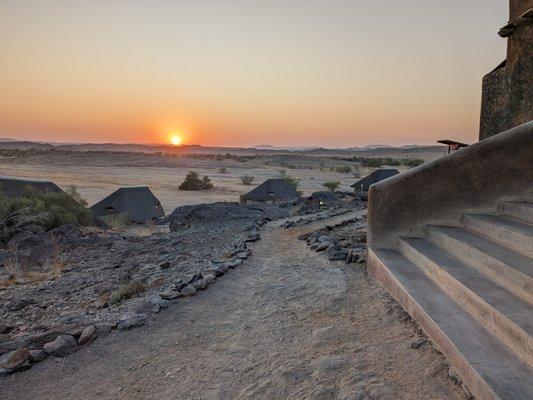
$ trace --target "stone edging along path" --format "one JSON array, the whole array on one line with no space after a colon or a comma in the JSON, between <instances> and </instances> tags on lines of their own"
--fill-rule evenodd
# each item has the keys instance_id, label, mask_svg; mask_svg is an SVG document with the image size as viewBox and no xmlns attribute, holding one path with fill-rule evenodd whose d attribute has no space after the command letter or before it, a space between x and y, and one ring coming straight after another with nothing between
<instances>
[{"instance_id":1,"label":"stone edging along path","mask_svg":"<svg viewBox=\"0 0 533 400\"><path fill-rule=\"evenodd\" d=\"M211 285L215 283L217 278L225 274L228 270L233 269L242 264L252 253L246 244L260 240L260 229L267 221L263 220L251 227L246 238L236 245L231 253L222 255L217 258L211 260L212 267L209 273L203 274L199 271L178 280L172 290L163 291L154 296L147 297L135 310L126 312L119 316L116 322L103 325L94 325L82 326L66 331L51 332L49 340L41 348L21 347L0 356L0 378L19 372L25 371L31 368L32 364L45 360L48 356L57 357L65 357L78 351L81 346L89 344L98 337L104 336L115 330L128 330L142 326L151 314L157 313L161 310L167 308L171 302L177 302L178 298L196 295L198 291L205 290Z\"/></svg>"}]
</instances>

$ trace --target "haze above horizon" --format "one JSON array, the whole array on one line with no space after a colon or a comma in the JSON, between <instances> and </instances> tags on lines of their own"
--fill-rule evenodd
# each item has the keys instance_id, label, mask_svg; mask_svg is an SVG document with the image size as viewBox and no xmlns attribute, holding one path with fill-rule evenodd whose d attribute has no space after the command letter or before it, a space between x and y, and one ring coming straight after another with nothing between
<instances>
[{"instance_id":1,"label":"haze above horizon","mask_svg":"<svg viewBox=\"0 0 533 400\"><path fill-rule=\"evenodd\" d=\"M471 143L477 139L482 77L505 58L505 41L495 34L507 21L507 2L492 0L450 0L446 2L417 0L371 2L355 1L209 1L95 2L7 0L0 2L0 136L24 140L60 142L166 143L180 141L208 146L248 147L263 143L279 146L355 147L378 143L393 145L430 144L444 137Z\"/></svg>"}]
</instances>

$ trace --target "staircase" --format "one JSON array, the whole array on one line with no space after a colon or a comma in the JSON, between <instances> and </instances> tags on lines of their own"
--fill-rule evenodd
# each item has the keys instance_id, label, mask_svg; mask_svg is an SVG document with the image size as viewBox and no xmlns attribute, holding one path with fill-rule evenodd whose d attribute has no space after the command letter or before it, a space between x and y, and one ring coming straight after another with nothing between
<instances>
[{"instance_id":1,"label":"staircase","mask_svg":"<svg viewBox=\"0 0 533 400\"><path fill-rule=\"evenodd\" d=\"M447 224L429 224L417 236L399 235L397 248L369 248L368 269L392 294L421 326L458 372L477 399L533 400L533 202L519 201L501 201L492 213L464 213L454 226Z\"/></svg>"}]
</instances>

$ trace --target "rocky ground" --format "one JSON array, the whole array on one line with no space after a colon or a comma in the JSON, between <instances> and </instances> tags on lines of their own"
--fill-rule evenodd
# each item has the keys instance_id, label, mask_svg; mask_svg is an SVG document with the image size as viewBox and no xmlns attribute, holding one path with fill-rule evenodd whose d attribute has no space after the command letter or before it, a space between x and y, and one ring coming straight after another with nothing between
<instances>
[{"instance_id":1,"label":"rocky ground","mask_svg":"<svg viewBox=\"0 0 533 400\"><path fill-rule=\"evenodd\" d=\"M330 261L344 261L349 264L354 262L361 263L366 262L366 241L367 233L366 214L361 214L353 218L346 219L341 222L334 225L327 225L315 231L305 233L299 236L299 240L305 240L311 249L317 252L323 252Z\"/></svg>"},{"instance_id":2,"label":"rocky ground","mask_svg":"<svg viewBox=\"0 0 533 400\"><path fill-rule=\"evenodd\" d=\"M133 227L119 231L96 231L84 232L73 226L66 225L45 233L36 229L22 232L11 240L2 254L2 267L0 271L0 375L8 375L28 368L48 355L61 356L78 351L78 346L108 333L113 329L127 329L144 324L148 316L166 307L169 301L205 289L229 269L236 267L251 254L246 244L260 239L259 228L267 220L289 214L287 209L267 210L251 209L231 203L217 203L207 205L178 208L170 217L166 226Z\"/></svg>"},{"instance_id":3,"label":"rocky ground","mask_svg":"<svg viewBox=\"0 0 533 400\"><path fill-rule=\"evenodd\" d=\"M171 300L167 310L148 319L143 327L97 338L92 344L65 358L50 357L27 371L12 375L0 380L0 394L8 399L155 399L168 398L203 399L466 399L466 395L441 355L431 345L417 327L393 300L367 275L363 264L330 261L319 253L310 250L306 242L297 238L329 226L342 225L343 220L363 217L356 212L301 226L283 230L283 219L263 227L261 240L251 244L252 254L238 269L218 278L217 283L197 296Z\"/></svg>"}]
</instances>

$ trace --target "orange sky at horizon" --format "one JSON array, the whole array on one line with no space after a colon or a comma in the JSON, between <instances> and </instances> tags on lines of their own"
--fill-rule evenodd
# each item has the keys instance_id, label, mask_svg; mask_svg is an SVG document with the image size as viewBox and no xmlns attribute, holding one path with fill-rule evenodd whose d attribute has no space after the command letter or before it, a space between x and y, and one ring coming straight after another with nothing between
<instances>
[{"instance_id":1,"label":"orange sky at horizon","mask_svg":"<svg viewBox=\"0 0 533 400\"><path fill-rule=\"evenodd\" d=\"M444 137L469 142L477 140L482 77L505 58L505 41L495 34L507 19L507 1L491 0L434 2L407 0L399 8L394 0L375 3L341 0L334 3L318 0L286 2L226 1L197 1L111 2L92 4L75 0L46 2L5 0L0 5L0 137L30 140L65 142L167 143L172 135L179 135L185 144L212 146L251 146L256 145L344 147L374 144L429 144Z\"/></svg>"}]
</instances>

